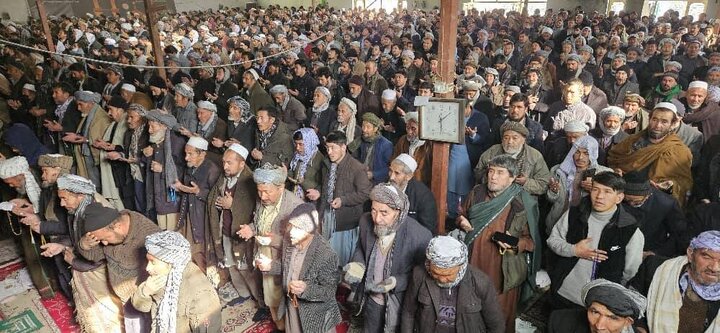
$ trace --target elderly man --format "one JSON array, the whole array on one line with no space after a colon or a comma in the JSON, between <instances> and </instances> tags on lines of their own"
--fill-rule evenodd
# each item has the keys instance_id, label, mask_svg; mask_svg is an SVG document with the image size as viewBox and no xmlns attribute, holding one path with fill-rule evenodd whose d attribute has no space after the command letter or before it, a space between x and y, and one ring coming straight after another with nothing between
<instances>
[{"instance_id":1,"label":"elderly man","mask_svg":"<svg viewBox=\"0 0 720 333\"><path fill-rule=\"evenodd\" d=\"M501 127L502 139L502 143L494 145L483 153L478 164L475 169L475 176L479 183L488 183L486 177L490 161L497 156L506 154L511 156L518 161L518 172L514 174L513 180L531 194L536 195L541 195L545 193L550 177L549 171L542 154L534 148L530 147L526 142L528 131L521 123L511 122L507 122Z\"/></svg>"},{"instance_id":2,"label":"elderly man","mask_svg":"<svg viewBox=\"0 0 720 333\"><path fill-rule=\"evenodd\" d=\"M399 138L406 133L405 127L406 128L404 117L409 106L402 106L398 104L398 100L397 98L398 94L395 90L387 89L382 92L381 101L382 110L381 119L383 120L382 135L394 144L396 144Z\"/></svg>"},{"instance_id":3,"label":"elderly man","mask_svg":"<svg viewBox=\"0 0 720 333\"><path fill-rule=\"evenodd\" d=\"M468 264L468 251L466 245L449 236L438 236L430 240L426 252L426 263L415 267L404 299L401 323L401 332L436 332L448 330L456 332L475 332L480 326L487 332L505 332L505 322L493 286L487 275L480 270ZM472 312L456 311L467 304L476 304L481 307L481 311ZM429 295L432 302L428 304L421 295Z\"/></svg>"},{"instance_id":4,"label":"elderly man","mask_svg":"<svg viewBox=\"0 0 720 333\"><path fill-rule=\"evenodd\" d=\"M647 129L629 137L613 147L608 154L607 162L609 167L620 170L625 173L632 171L638 171L647 170L650 180L654 186L672 194L683 207L685 203L687 194L692 187L693 181L690 170L693 157L690 150L673 131L672 127L681 121L677 114L677 107L671 103L662 102L657 105L650 115L650 123Z\"/></svg>"},{"instance_id":5,"label":"elderly man","mask_svg":"<svg viewBox=\"0 0 720 333\"><path fill-rule=\"evenodd\" d=\"M405 293L410 282L413 268L425 261L424 253L431 238L431 233L408 215L409 205L406 195L392 184L386 183L374 186L370 194L372 204L371 212L363 215L360 221L360 236L351 261L343 267L345 272L344 281L353 286L357 303L362 305L365 332L384 332L397 330L400 323L400 316Z\"/></svg>"},{"instance_id":6,"label":"elderly man","mask_svg":"<svg viewBox=\"0 0 720 333\"><path fill-rule=\"evenodd\" d=\"M89 261L82 257L78 251L86 218L84 209L93 202L101 202L107 206L111 205L96 191L95 185L91 181L79 176L66 174L58 177L57 182L57 194L60 205L67 210L68 216L66 229L70 239L70 246L57 247L53 246L47 246L45 255L57 255L62 253L65 261L72 269L72 278L71 283L74 301L76 305L77 313L76 317L82 329L91 332L123 332L122 327L123 318L122 303L116 294L111 290L107 280L107 268L104 263ZM46 215L47 221L41 221L39 215L27 215L23 220L24 224L38 225L36 232L51 234L55 233L55 229L60 228L57 224L64 221L53 220Z\"/></svg>"},{"instance_id":7,"label":"elderly man","mask_svg":"<svg viewBox=\"0 0 720 333\"><path fill-rule=\"evenodd\" d=\"M312 106L309 110L309 119L306 121L310 127L314 129L319 137L325 137L331 130L332 121L337 119L337 114L335 106L331 105L330 102L332 98L330 91L326 87L318 86L315 90L313 94L314 97Z\"/></svg>"},{"instance_id":8,"label":"elderly man","mask_svg":"<svg viewBox=\"0 0 720 333\"><path fill-rule=\"evenodd\" d=\"M185 129L181 129L181 134L189 138L195 136L201 137L207 141L210 142L216 139L223 141L223 142L228 139L227 133L228 133L226 121L220 118L217 112L218 110L216 105L207 101L201 101L197 103L198 106L197 110L198 126L197 131L191 132ZM219 161L222 153L222 149L212 146L207 150L214 161Z\"/></svg>"},{"instance_id":9,"label":"elderly man","mask_svg":"<svg viewBox=\"0 0 720 333\"><path fill-rule=\"evenodd\" d=\"M475 186L468 196L463 209L464 214L459 216L456 221L458 228L455 232L462 238L470 250L470 265L478 268L489 276L499 295L498 302L505 316L504 321L506 327L514 327L516 311L519 300L521 287L526 281L534 284L535 276L540 264L541 243L538 222L537 202L516 180L522 174L517 161L511 155L499 155L490 159L484 172L488 183ZM514 243L497 238L498 233L510 236Z\"/></svg>"},{"instance_id":10,"label":"elderly man","mask_svg":"<svg viewBox=\"0 0 720 333\"><path fill-rule=\"evenodd\" d=\"M414 178L430 187L432 171L432 141L428 141L419 139L419 116L417 112L407 112L404 117L406 128L406 134L400 137L394 147L393 156L396 157L402 154L409 154L417 163L417 167L414 174Z\"/></svg>"},{"instance_id":11,"label":"elderly man","mask_svg":"<svg viewBox=\"0 0 720 333\"><path fill-rule=\"evenodd\" d=\"M598 141L599 145L598 163L605 166L608 153L613 146L621 142L629 136L631 136L622 130L622 123L625 119L625 110L619 107L613 106L609 106L599 112L599 126L592 130L588 133Z\"/></svg>"},{"instance_id":12,"label":"elderly man","mask_svg":"<svg viewBox=\"0 0 720 333\"><path fill-rule=\"evenodd\" d=\"M150 145L142 149L143 155L143 161L146 166L145 175L145 181L147 208L151 216L155 216L159 226L164 230L175 231L177 226L177 214L179 210L179 201L177 197L177 189L173 186L178 179L182 179L185 170L183 151L186 141L171 130L178 124L172 115L163 113L158 110L153 110L147 113L149 138Z\"/></svg>"},{"instance_id":13,"label":"elderly man","mask_svg":"<svg viewBox=\"0 0 720 333\"><path fill-rule=\"evenodd\" d=\"M626 65L623 65L616 69L615 68L614 80L608 80L604 81L603 88L608 100L608 104L612 106L622 106L626 95L629 93L639 94L639 84L634 82L629 81L629 76L631 72L630 68Z\"/></svg>"},{"instance_id":14,"label":"elderly man","mask_svg":"<svg viewBox=\"0 0 720 333\"><path fill-rule=\"evenodd\" d=\"M440 332L444 331L465 332L474 332L481 328L488 332L501 333L505 332L504 318L496 297L496 292L488 276L477 268L468 265L468 250L465 244L449 236L438 236L430 240L426 252L426 263L414 268L404 300L401 321L401 332L407 333L418 332ZM470 306L472 303L479 307L480 311L457 311ZM423 296L430 295L430 304Z\"/></svg>"},{"instance_id":15,"label":"elderly man","mask_svg":"<svg viewBox=\"0 0 720 333\"><path fill-rule=\"evenodd\" d=\"M118 163L127 163L128 170L120 177L122 181L128 183L130 200L127 204L123 203L127 207L140 212L144 215L148 216L145 190L144 175L144 171L141 163L142 149L149 145L149 136L147 122L144 116L148 111L141 105L137 104L131 104L126 110L126 115L124 119L126 123L127 129L124 134L121 144L115 146L116 150L108 151L105 155L108 160L112 161L111 167Z\"/></svg>"},{"instance_id":16,"label":"elderly man","mask_svg":"<svg viewBox=\"0 0 720 333\"><path fill-rule=\"evenodd\" d=\"M362 132L360 127L357 123L356 117L357 111L357 105L350 98L344 97L339 102L337 109L337 119L332 122L331 126L331 130L336 131L342 131L351 142L360 138Z\"/></svg>"},{"instance_id":17,"label":"elderly man","mask_svg":"<svg viewBox=\"0 0 720 333\"><path fill-rule=\"evenodd\" d=\"M208 142L200 137L191 137L184 149L187 170L182 181L178 180L173 184L176 190L181 193L177 229L191 243L192 260L204 273L207 265L205 256L206 244L206 207L210 207L207 200L210 189L215 185L220 175L220 169L214 162L207 157Z\"/></svg>"},{"instance_id":18,"label":"elderly man","mask_svg":"<svg viewBox=\"0 0 720 333\"><path fill-rule=\"evenodd\" d=\"M286 86L282 85L275 85L270 89L270 93L275 102L275 104L280 112L282 120L287 126L290 131L294 131L301 126L301 124L307 119L306 108L302 103L294 97L290 95Z\"/></svg>"},{"instance_id":19,"label":"elderly man","mask_svg":"<svg viewBox=\"0 0 720 333\"><path fill-rule=\"evenodd\" d=\"M417 167L417 162L409 155L404 153L397 156L391 163L389 169L389 174L390 182L407 195L409 202L409 207L408 216L413 218L429 230L434 234L437 232L437 209L433 194L427 186L418 180L414 179L414 175Z\"/></svg>"},{"instance_id":20,"label":"elderly man","mask_svg":"<svg viewBox=\"0 0 720 333\"><path fill-rule=\"evenodd\" d=\"M681 330L685 332L715 332L720 330L720 316L713 310L720 296L718 289L720 282L719 267L720 257L720 232L716 230L702 232L696 237L692 239L685 255L668 260L658 267L654 274L648 294L648 310L647 317L649 332L673 332Z\"/></svg>"},{"instance_id":21,"label":"elderly man","mask_svg":"<svg viewBox=\"0 0 720 333\"><path fill-rule=\"evenodd\" d=\"M644 238L635 219L620 205L624 197L625 181L617 174L610 172L602 172L593 176L590 197L577 207L571 207L554 226L547 241L548 247L559 257L550 274L552 281L552 303L556 309L573 307L584 304L580 296L580 291L588 279L603 278L615 282L625 284L635 275L642 260L642 253Z\"/></svg>"},{"instance_id":22,"label":"elderly man","mask_svg":"<svg viewBox=\"0 0 720 333\"><path fill-rule=\"evenodd\" d=\"M337 272L338 258L325 238L318 233L318 214L313 204L305 204L298 206L288 217L287 226L288 230L283 242L282 260L274 260L266 261L257 268L274 276L282 277L283 294L288 295L281 303L279 310L281 315L285 320L285 331L290 333L313 332L332 332L341 320L340 311L335 296L336 288L339 278Z\"/></svg>"},{"instance_id":23,"label":"elderly man","mask_svg":"<svg viewBox=\"0 0 720 333\"><path fill-rule=\"evenodd\" d=\"M219 284L217 268L227 268L230 276L230 281L241 297L246 298L251 296L262 304L261 286L259 282L260 278L252 268L253 242L239 237L240 227L251 223L257 195L257 190L253 181L253 174L246 162L249 153L241 144L233 143L225 152L222 159L223 177L219 178L207 195L207 221L205 239L207 250L207 275L215 284Z\"/></svg>"},{"instance_id":24,"label":"elderly man","mask_svg":"<svg viewBox=\"0 0 720 333\"><path fill-rule=\"evenodd\" d=\"M251 112L256 113L261 108L271 106L273 105L273 100L265 89L260 85L259 81L260 77L256 70L251 68L246 71L242 74L242 82L243 88L240 92L240 96L250 103Z\"/></svg>"},{"instance_id":25,"label":"elderly man","mask_svg":"<svg viewBox=\"0 0 720 333\"><path fill-rule=\"evenodd\" d=\"M629 134L635 134L647 128L649 121L649 113L644 108L645 100L638 94L630 94L626 95L622 106L625 111L625 118L622 124L623 131Z\"/></svg>"},{"instance_id":26,"label":"elderly man","mask_svg":"<svg viewBox=\"0 0 720 333\"><path fill-rule=\"evenodd\" d=\"M356 120L358 123L362 123L362 118L365 113L372 113L380 116L381 111L379 98L370 90L364 86L365 82L361 76L357 75L353 75L348 81L349 96L352 101L356 103L358 112L356 114Z\"/></svg>"},{"instance_id":27,"label":"elderly man","mask_svg":"<svg viewBox=\"0 0 720 333\"><path fill-rule=\"evenodd\" d=\"M197 266L190 262L191 254L191 246L183 236L176 232L165 231L145 236L145 243L147 262L146 270L149 276L145 281L140 284L131 299L133 306L141 312L150 312L152 321L152 332L216 332L221 330L221 306L219 298L215 289Z\"/></svg>"},{"instance_id":28,"label":"elderly man","mask_svg":"<svg viewBox=\"0 0 720 333\"><path fill-rule=\"evenodd\" d=\"M255 238L255 266L260 268L270 260L282 261L282 250L283 237L287 227L287 219L292 211L304 201L285 189L285 183L287 176L287 172L283 167L265 164L254 171L253 179L257 185L257 192L258 198L252 223L241 225L237 234L246 241ZM271 274L267 271L260 269L263 273L262 280L262 287L264 302L269 309L273 320L279 329L283 330L285 322L278 310L283 299L283 289L281 276Z\"/></svg>"},{"instance_id":29,"label":"elderly man","mask_svg":"<svg viewBox=\"0 0 720 333\"><path fill-rule=\"evenodd\" d=\"M123 312L126 330L136 332L143 332L148 327L147 318L136 310L130 301L145 273L147 262L145 257L144 238L161 230L156 224L139 213L126 210L119 212L113 208L105 207L99 203L91 203L85 208L84 215L83 236L79 242L78 251L84 257L93 262L107 261L108 281L113 291L120 299L124 306Z\"/></svg>"},{"instance_id":30,"label":"elderly man","mask_svg":"<svg viewBox=\"0 0 720 333\"><path fill-rule=\"evenodd\" d=\"M92 144L95 140L102 139L106 129L111 124L111 119L103 108L99 105L100 101L100 95L92 92L84 91L75 92L75 98L77 105L82 117L75 132L68 132L62 137L62 141L73 145L73 153L76 163L76 171L78 175L88 178L95 184L97 188L101 188L100 163L100 149L93 147Z\"/></svg>"},{"instance_id":31,"label":"elderly man","mask_svg":"<svg viewBox=\"0 0 720 333\"><path fill-rule=\"evenodd\" d=\"M284 122L280 121L278 110L272 106L267 106L258 108L256 115L256 120L258 129L255 135L255 147L250 154L252 164L258 166L267 163L278 165L288 165L293 153L292 139L287 127Z\"/></svg>"},{"instance_id":32,"label":"elderly man","mask_svg":"<svg viewBox=\"0 0 720 333\"><path fill-rule=\"evenodd\" d=\"M366 173L369 179L375 184L379 184L388 180L388 166L392 155L393 145L388 139L381 135L381 130L384 125L383 121L376 115L371 113L365 113L362 118L362 138L353 142L349 148L355 158L365 166Z\"/></svg>"},{"instance_id":33,"label":"elderly man","mask_svg":"<svg viewBox=\"0 0 720 333\"><path fill-rule=\"evenodd\" d=\"M708 100L708 83L704 81L694 81L690 83L685 96L679 100L687 106L685 115L682 119L683 122L698 128L703 134L706 143L714 136L720 133L720 106L716 102L714 103Z\"/></svg>"},{"instance_id":34,"label":"elderly man","mask_svg":"<svg viewBox=\"0 0 720 333\"><path fill-rule=\"evenodd\" d=\"M554 311L551 315L548 324L547 333L554 333L575 332L580 333L601 332L614 333L633 332L636 322L643 317L647 303L647 299L635 290L628 289L620 284L603 279L596 279L586 284L581 291L581 297L585 309L566 309Z\"/></svg>"},{"instance_id":35,"label":"elderly man","mask_svg":"<svg viewBox=\"0 0 720 333\"><path fill-rule=\"evenodd\" d=\"M380 96L389 86L387 81L378 71L378 62L370 60L365 62L365 86L377 96Z\"/></svg>"},{"instance_id":36,"label":"elderly man","mask_svg":"<svg viewBox=\"0 0 720 333\"><path fill-rule=\"evenodd\" d=\"M559 131L563 129L566 123L572 120L579 120L586 124L591 128L595 128L596 118L596 112L581 100L583 92L583 84L580 80L574 79L568 82L562 89L562 100L556 102L549 106L548 114L544 125L544 129L554 134L550 136L556 137Z\"/></svg>"},{"instance_id":37,"label":"elderly man","mask_svg":"<svg viewBox=\"0 0 720 333\"><path fill-rule=\"evenodd\" d=\"M180 83L175 86L175 93L174 98L175 102L174 107L172 110L172 114L177 120L179 129L184 129L193 133L198 130L197 107L193 100L194 96L194 92L192 88L185 83Z\"/></svg>"}]
</instances>

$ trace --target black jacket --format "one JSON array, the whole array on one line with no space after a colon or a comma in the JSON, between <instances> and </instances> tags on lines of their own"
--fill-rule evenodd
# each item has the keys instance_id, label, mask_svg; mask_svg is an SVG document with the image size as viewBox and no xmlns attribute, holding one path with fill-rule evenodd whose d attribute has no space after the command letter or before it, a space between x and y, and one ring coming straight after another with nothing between
<instances>
[{"instance_id":1,"label":"black jacket","mask_svg":"<svg viewBox=\"0 0 720 333\"><path fill-rule=\"evenodd\" d=\"M626 211L634 216L645 238L644 251L651 251L659 255L669 257L673 257L683 254L688 244L683 245L682 236L686 233L687 227L685 216L676 199L671 195L651 187L651 194L643 205L637 208L622 204Z\"/></svg>"},{"instance_id":2,"label":"black jacket","mask_svg":"<svg viewBox=\"0 0 720 333\"><path fill-rule=\"evenodd\" d=\"M622 278L625 265L625 254L626 246L634 234L638 227L637 223L634 217L624 209L622 205L618 205L615 213L611 218L609 223L604 227L599 240L598 249L606 251L608 259L597 264L596 278L603 278L613 282L620 283ZM586 198L580 205L570 209L568 219L568 230L565 238L568 243L574 244L588 237L588 222L592 209L590 200ZM557 257L556 263L550 274L552 282L551 288L553 293L557 293L566 278L578 261L579 257Z\"/></svg>"},{"instance_id":3,"label":"black jacket","mask_svg":"<svg viewBox=\"0 0 720 333\"><path fill-rule=\"evenodd\" d=\"M409 207L408 216L413 218L419 222L423 226L428 229L431 233L436 234L437 224L437 208L434 196L430 189L423 183L412 178L408 183L405 192L408 197L409 203Z\"/></svg>"}]
</instances>

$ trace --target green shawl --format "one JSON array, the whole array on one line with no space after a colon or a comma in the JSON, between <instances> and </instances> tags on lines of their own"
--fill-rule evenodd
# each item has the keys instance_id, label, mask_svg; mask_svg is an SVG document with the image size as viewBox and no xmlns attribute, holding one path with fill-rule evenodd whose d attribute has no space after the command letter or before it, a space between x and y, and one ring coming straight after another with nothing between
<instances>
[{"instance_id":1,"label":"green shawl","mask_svg":"<svg viewBox=\"0 0 720 333\"><path fill-rule=\"evenodd\" d=\"M542 240L538 223L539 213L539 209L536 199L526 191L519 185L514 183L498 196L488 201L478 203L471 206L468 213L468 219L474 229L465 236L465 243L468 247L487 226L492 221L507 207L517 195L520 195L522 202L527 214L528 226L530 234L535 246L534 251L529 256L528 278L526 284L522 293L521 300L528 298L529 287L534 291L536 284L535 280L536 272L540 270L542 247Z\"/></svg>"}]
</instances>

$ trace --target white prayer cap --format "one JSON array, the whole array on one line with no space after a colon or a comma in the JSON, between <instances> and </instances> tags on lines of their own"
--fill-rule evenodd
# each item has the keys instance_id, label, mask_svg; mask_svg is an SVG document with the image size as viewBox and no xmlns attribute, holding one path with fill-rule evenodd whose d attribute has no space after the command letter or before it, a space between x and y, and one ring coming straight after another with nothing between
<instances>
[{"instance_id":1,"label":"white prayer cap","mask_svg":"<svg viewBox=\"0 0 720 333\"><path fill-rule=\"evenodd\" d=\"M673 103L667 102L660 102L655 105L654 109L660 109L658 108L667 109L677 114L678 113L677 108Z\"/></svg>"},{"instance_id":2,"label":"white prayer cap","mask_svg":"<svg viewBox=\"0 0 720 333\"><path fill-rule=\"evenodd\" d=\"M35 92L36 90L35 85L28 83L26 84L24 84L23 89L27 89L27 90Z\"/></svg>"},{"instance_id":3,"label":"white prayer cap","mask_svg":"<svg viewBox=\"0 0 720 333\"><path fill-rule=\"evenodd\" d=\"M124 83L121 87L121 90L125 90L131 92L136 92L136 87L133 85L128 83Z\"/></svg>"},{"instance_id":4,"label":"white prayer cap","mask_svg":"<svg viewBox=\"0 0 720 333\"><path fill-rule=\"evenodd\" d=\"M198 149L206 151L208 148L208 141L201 137L197 136L193 136L188 140L187 145L194 147Z\"/></svg>"},{"instance_id":5,"label":"white prayer cap","mask_svg":"<svg viewBox=\"0 0 720 333\"><path fill-rule=\"evenodd\" d=\"M688 87L688 90L694 88L698 88L706 90L708 90L708 83L704 81L694 81L690 83Z\"/></svg>"},{"instance_id":6,"label":"white prayer cap","mask_svg":"<svg viewBox=\"0 0 720 333\"><path fill-rule=\"evenodd\" d=\"M414 173L417 168L417 163L411 155L404 153L397 156L394 161L398 161L408 167L410 171Z\"/></svg>"},{"instance_id":7,"label":"white prayer cap","mask_svg":"<svg viewBox=\"0 0 720 333\"><path fill-rule=\"evenodd\" d=\"M228 149L238 154L244 159L246 159L249 153L247 149L241 145L237 143L233 143Z\"/></svg>"},{"instance_id":8,"label":"white prayer cap","mask_svg":"<svg viewBox=\"0 0 720 333\"><path fill-rule=\"evenodd\" d=\"M387 100L396 100L397 98L397 94L395 90L391 89L387 89L382 92L382 99Z\"/></svg>"},{"instance_id":9,"label":"white prayer cap","mask_svg":"<svg viewBox=\"0 0 720 333\"><path fill-rule=\"evenodd\" d=\"M208 101L199 101L197 104L198 109L203 109L214 112L217 112L217 108L216 105Z\"/></svg>"},{"instance_id":10,"label":"white prayer cap","mask_svg":"<svg viewBox=\"0 0 720 333\"><path fill-rule=\"evenodd\" d=\"M27 161L25 157L21 156L17 156L11 158L0 161L0 179L6 179L20 175L25 173L29 170L29 166Z\"/></svg>"},{"instance_id":11,"label":"white prayer cap","mask_svg":"<svg viewBox=\"0 0 720 333\"><path fill-rule=\"evenodd\" d=\"M255 69L252 68L248 70L244 73L249 73L256 81L259 80L259 75Z\"/></svg>"},{"instance_id":12,"label":"white prayer cap","mask_svg":"<svg viewBox=\"0 0 720 333\"><path fill-rule=\"evenodd\" d=\"M553 34L553 29L549 28L550 27L546 27L542 29L541 33L546 33Z\"/></svg>"}]
</instances>

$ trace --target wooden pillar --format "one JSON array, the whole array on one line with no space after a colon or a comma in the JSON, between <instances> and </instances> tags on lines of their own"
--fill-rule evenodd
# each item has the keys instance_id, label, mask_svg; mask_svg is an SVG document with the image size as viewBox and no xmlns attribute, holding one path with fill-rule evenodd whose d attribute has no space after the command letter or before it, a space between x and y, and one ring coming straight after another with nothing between
<instances>
[{"instance_id":1,"label":"wooden pillar","mask_svg":"<svg viewBox=\"0 0 720 333\"><path fill-rule=\"evenodd\" d=\"M443 82L452 83L455 79L455 63L457 32L457 22L459 10L459 0L441 0L440 13L439 50L438 48L439 62L439 71ZM445 234L445 229L446 209L447 205L448 173L450 143L434 142L433 147L432 179L431 188L435 198L438 210L438 234ZM439 97L454 98L452 90L445 95Z\"/></svg>"},{"instance_id":2,"label":"wooden pillar","mask_svg":"<svg viewBox=\"0 0 720 333\"><path fill-rule=\"evenodd\" d=\"M110 0L111 10L112 13L115 14L119 14L119 11L115 0Z\"/></svg>"},{"instance_id":3,"label":"wooden pillar","mask_svg":"<svg viewBox=\"0 0 720 333\"><path fill-rule=\"evenodd\" d=\"M44 0L35 0L36 4L45 36L48 50L55 53L55 48L51 32L49 26L46 11L44 5Z\"/></svg>"},{"instance_id":4,"label":"wooden pillar","mask_svg":"<svg viewBox=\"0 0 720 333\"><path fill-rule=\"evenodd\" d=\"M153 0L144 0L146 15L146 20L151 39L153 46L153 52L155 60L155 66L162 67L164 66L164 52L159 39L159 33L155 22L157 11L165 9L165 4L157 5L153 4ZM163 67L158 70L158 75L164 79L166 78L166 71Z\"/></svg>"}]
</instances>

